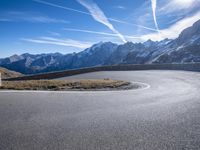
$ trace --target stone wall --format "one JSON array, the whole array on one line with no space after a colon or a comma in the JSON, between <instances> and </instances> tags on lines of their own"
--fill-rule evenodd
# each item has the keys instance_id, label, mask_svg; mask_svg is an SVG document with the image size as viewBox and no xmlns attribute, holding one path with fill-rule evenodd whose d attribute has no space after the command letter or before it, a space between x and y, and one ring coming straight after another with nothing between
<instances>
[{"instance_id":1,"label":"stone wall","mask_svg":"<svg viewBox=\"0 0 200 150\"><path fill-rule=\"evenodd\" d=\"M15 78L3 79L8 81L21 80L33 80L48 79L52 79L64 77L69 76L86 73L100 71L119 71L138 70L177 70L196 71L200 71L200 63L190 63L186 64L154 64L136 65L124 65L106 66L96 67L77 69L73 70L69 70L54 72L40 74L24 76Z\"/></svg>"}]
</instances>

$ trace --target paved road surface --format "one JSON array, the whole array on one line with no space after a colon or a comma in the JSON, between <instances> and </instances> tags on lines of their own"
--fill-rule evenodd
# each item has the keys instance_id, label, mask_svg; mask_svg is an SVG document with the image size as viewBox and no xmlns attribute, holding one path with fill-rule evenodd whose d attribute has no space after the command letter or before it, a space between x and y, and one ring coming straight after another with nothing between
<instances>
[{"instance_id":1,"label":"paved road surface","mask_svg":"<svg viewBox=\"0 0 200 150\"><path fill-rule=\"evenodd\" d=\"M116 72L97 72L74 76L73 78L106 78L121 79L131 81L143 82L149 84L151 88L140 90L116 91L80 92L7 92L0 92L0 149L3 150L93 150L185 150L200 150L200 73L179 71L118 71Z\"/></svg>"}]
</instances>

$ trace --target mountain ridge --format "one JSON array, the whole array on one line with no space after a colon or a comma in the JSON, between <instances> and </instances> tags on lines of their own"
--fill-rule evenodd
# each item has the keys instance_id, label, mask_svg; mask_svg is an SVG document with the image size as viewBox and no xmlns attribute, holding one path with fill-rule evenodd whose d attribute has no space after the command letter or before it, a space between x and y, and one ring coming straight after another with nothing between
<instances>
[{"instance_id":1,"label":"mountain ridge","mask_svg":"<svg viewBox=\"0 0 200 150\"><path fill-rule=\"evenodd\" d=\"M143 43L138 43L128 42L120 45L110 42L100 42L91 46L91 47L84 50L78 53L64 54L59 53L39 54L34 55L27 53L20 55L14 55L0 60L0 66L25 74L30 74L41 73L45 72L56 71L89 67L108 65L129 64L140 64L163 63L179 63L196 62L200 62L200 19L190 27L185 29L181 33L177 38L173 40L169 39L165 39L161 41L153 41L149 40Z\"/></svg>"}]
</instances>

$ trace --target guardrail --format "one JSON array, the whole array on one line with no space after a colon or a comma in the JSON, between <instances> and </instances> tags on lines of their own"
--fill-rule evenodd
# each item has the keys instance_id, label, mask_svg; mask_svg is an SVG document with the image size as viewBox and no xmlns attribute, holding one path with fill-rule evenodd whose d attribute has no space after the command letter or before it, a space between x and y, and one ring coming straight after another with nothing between
<instances>
[{"instance_id":1,"label":"guardrail","mask_svg":"<svg viewBox=\"0 0 200 150\"><path fill-rule=\"evenodd\" d=\"M23 76L21 77L12 78L4 79L2 79L8 81L23 80L35 80L48 79L52 79L64 77L69 76L86 73L100 71L119 71L138 70L179 70L196 71L200 71L200 63L190 63L186 64L153 64L135 65L123 65L105 66L93 67L78 69L68 70L53 72L39 74Z\"/></svg>"},{"instance_id":2,"label":"guardrail","mask_svg":"<svg viewBox=\"0 0 200 150\"><path fill-rule=\"evenodd\" d=\"M0 86L2 86L2 82L1 73L0 74Z\"/></svg>"}]
</instances>

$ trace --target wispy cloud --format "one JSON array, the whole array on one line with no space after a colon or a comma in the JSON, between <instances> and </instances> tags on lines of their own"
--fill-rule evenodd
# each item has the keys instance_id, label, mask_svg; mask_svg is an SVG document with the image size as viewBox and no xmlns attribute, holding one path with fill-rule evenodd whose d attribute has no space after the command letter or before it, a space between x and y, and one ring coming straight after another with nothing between
<instances>
[{"instance_id":1,"label":"wispy cloud","mask_svg":"<svg viewBox=\"0 0 200 150\"><path fill-rule=\"evenodd\" d=\"M124 42L126 42L126 40L122 34L117 30L113 27L113 26L109 21L102 10L98 7L98 5L91 0L77 0L78 2L86 8L87 8L89 12L90 12L92 16L96 21L101 23L108 27L111 30L118 35L119 38Z\"/></svg>"},{"instance_id":2,"label":"wispy cloud","mask_svg":"<svg viewBox=\"0 0 200 150\"><path fill-rule=\"evenodd\" d=\"M0 18L0 22L10 22L11 20L10 19Z\"/></svg>"},{"instance_id":3,"label":"wispy cloud","mask_svg":"<svg viewBox=\"0 0 200 150\"><path fill-rule=\"evenodd\" d=\"M82 14L92 16L90 13L76 9L72 8L59 5L55 4L56 3L52 3L42 0L32 0L34 1L38 3L39 3L53 7L62 9L66 10L71 11ZM136 26L143 29L153 31L157 31L156 29L144 26L138 24L130 23L125 21L112 18L110 18L108 17L107 19L113 22L119 23L132 26Z\"/></svg>"},{"instance_id":4,"label":"wispy cloud","mask_svg":"<svg viewBox=\"0 0 200 150\"><path fill-rule=\"evenodd\" d=\"M157 0L151 0L152 9L154 24L155 22L155 26L158 32L159 32L159 29L156 16L156 10L157 4Z\"/></svg>"},{"instance_id":5,"label":"wispy cloud","mask_svg":"<svg viewBox=\"0 0 200 150\"><path fill-rule=\"evenodd\" d=\"M177 38L182 31L186 28L191 26L197 21L200 19L200 11L196 13L191 16L187 17L184 18L175 23L169 27L165 29L161 30L160 31L161 36L159 36L159 33L154 33L141 36L141 39L146 40L151 39L157 41L162 40L166 38L168 38L172 39Z\"/></svg>"},{"instance_id":6,"label":"wispy cloud","mask_svg":"<svg viewBox=\"0 0 200 150\"><path fill-rule=\"evenodd\" d=\"M178 21L182 20L182 19L195 13L200 9L200 0L157 0L156 5L156 7L155 6L155 2L153 7L156 8L155 17L157 18L159 30L163 30L171 26ZM149 0L145 2L139 7L137 8L136 9L128 18L131 22L134 21L138 24L151 27L155 26L154 20L152 14L152 5L151 0ZM154 32L146 30L141 30L141 28L137 28L137 34L143 35L146 34L150 34Z\"/></svg>"},{"instance_id":7,"label":"wispy cloud","mask_svg":"<svg viewBox=\"0 0 200 150\"><path fill-rule=\"evenodd\" d=\"M130 23L122 20L112 19L114 18L108 18L109 20L115 22L124 24L138 27L144 29L151 31L158 31L156 29L148 27L142 25Z\"/></svg>"},{"instance_id":8,"label":"wispy cloud","mask_svg":"<svg viewBox=\"0 0 200 150\"><path fill-rule=\"evenodd\" d=\"M34 1L42 4L49 5L50 6L59 8L67 10L72 11L79 13L86 14L86 15L90 15L90 13L89 13L75 9L67 7L61 6L56 4L41 0L32 0Z\"/></svg>"},{"instance_id":9,"label":"wispy cloud","mask_svg":"<svg viewBox=\"0 0 200 150\"><path fill-rule=\"evenodd\" d=\"M200 7L199 4L200 6L200 1L198 0L170 0L170 1L168 0L164 5L159 8L159 10L162 14L162 12L166 14L170 13L184 10L188 11L195 8L196 7Z\"/></svg>"},{"instance_id":10,"label":"wispy cloud","mask_svg":"<svg viewBox=\"0 0 200 150\"><path fill-rule=\"evenodd\" d=\"M66 23L66 24L70 22L65 20L59 19L51 18L47 16L33 16L29 18L28 17L22 18L21 19L25 21L36 23Z\"/></svg>"},{"instance_id":11,"label":"wispy cloud","mask_svg":"<svg viewBox=\"0 0 200 150\"><path fill-rule=\"evenodd\" d=\"M77 29L71 28L64 28L64 30L78 32L88 33L93 34L103 35L117 37L119 36L116 34L109 33L103 32L94 31L88 30ZM130 39L141 39L141 37L139 36L134 36L124 35L125 38Z\"/></svg>"},{"instance_id":12,"label":"wispy cloud","mask_svg":"<svg viewBox=\"0 0 200 150\"><path fill-rule=\"evenodd\" d=\"M50 37L40 37L38 38L21 38L21 40L34 43L45 44L57 45L62 46L74 47L79 48L87 48L91 46L93 44L89 42L80 41L69 39L61 39Z\"/></svg>"},{"instance_id":13,"label":"wispy cloud","mask_svg":"<svg viewBox=\"0 0 200 150\"><path fill-rule=\"evenodd\" d=\"M39 14L37 14L30 12L13 11L8 11L10 12L6 12L2 15L4 15L6 19L2 19L2 21L18 22L21 21L35 23L65 23L63 24L68 23L70 22L62 19L58 19L52 18L51 17Z\"/></svg>"},{"instance_id":14,"label":"wispy cloud","mask_svg":"<svg viewBox=\"0 0 200 150\"><path fill-rule=\"evenodd\" d=\"M61 34L57 32L48 31L49 34L53 36L61 36Z\"/></svg>"},{"instance_id":15,"label":"wispy cloud","mask_svg":"<svg viewBox=\"0 0 200 150\"><path fill-rule=\"evenodd\" d=\"M199 11L200 9L200 0L167 0L162 3L159 3L159 7L157 9L157 17L161 18L159 19L161 20L165 20L167 19L169 23L172 22L173 24L172 20L174 20L178 18L183 18L189 15L191 15ZM162 21L161 22L162 24Z\"/></svg>"},{"instance_id":16,"label":"wispy cloud","mask_svg":"<svg viewBox=\"0 0 200 150\"><path fill-rule=\"evenodd\" d=\"M82 32L87 33L96 34L103 35L114 36L118 37L118 35L116 34L103 32L93 31L89 30L85 30L72 28L64 28L64 30L69 31Z\"/></svg>"},{"instance_id":17,"label":"wispy cloud","mask_svg":"<svg viewBox=\"0 0 200 150\"><path fill-rule=\"evenodd\" d=\"M117 6L112 7L118 9L122 10L126 10L126 7L121 5L117 5Z\"/></svg>"}]
</instances>

